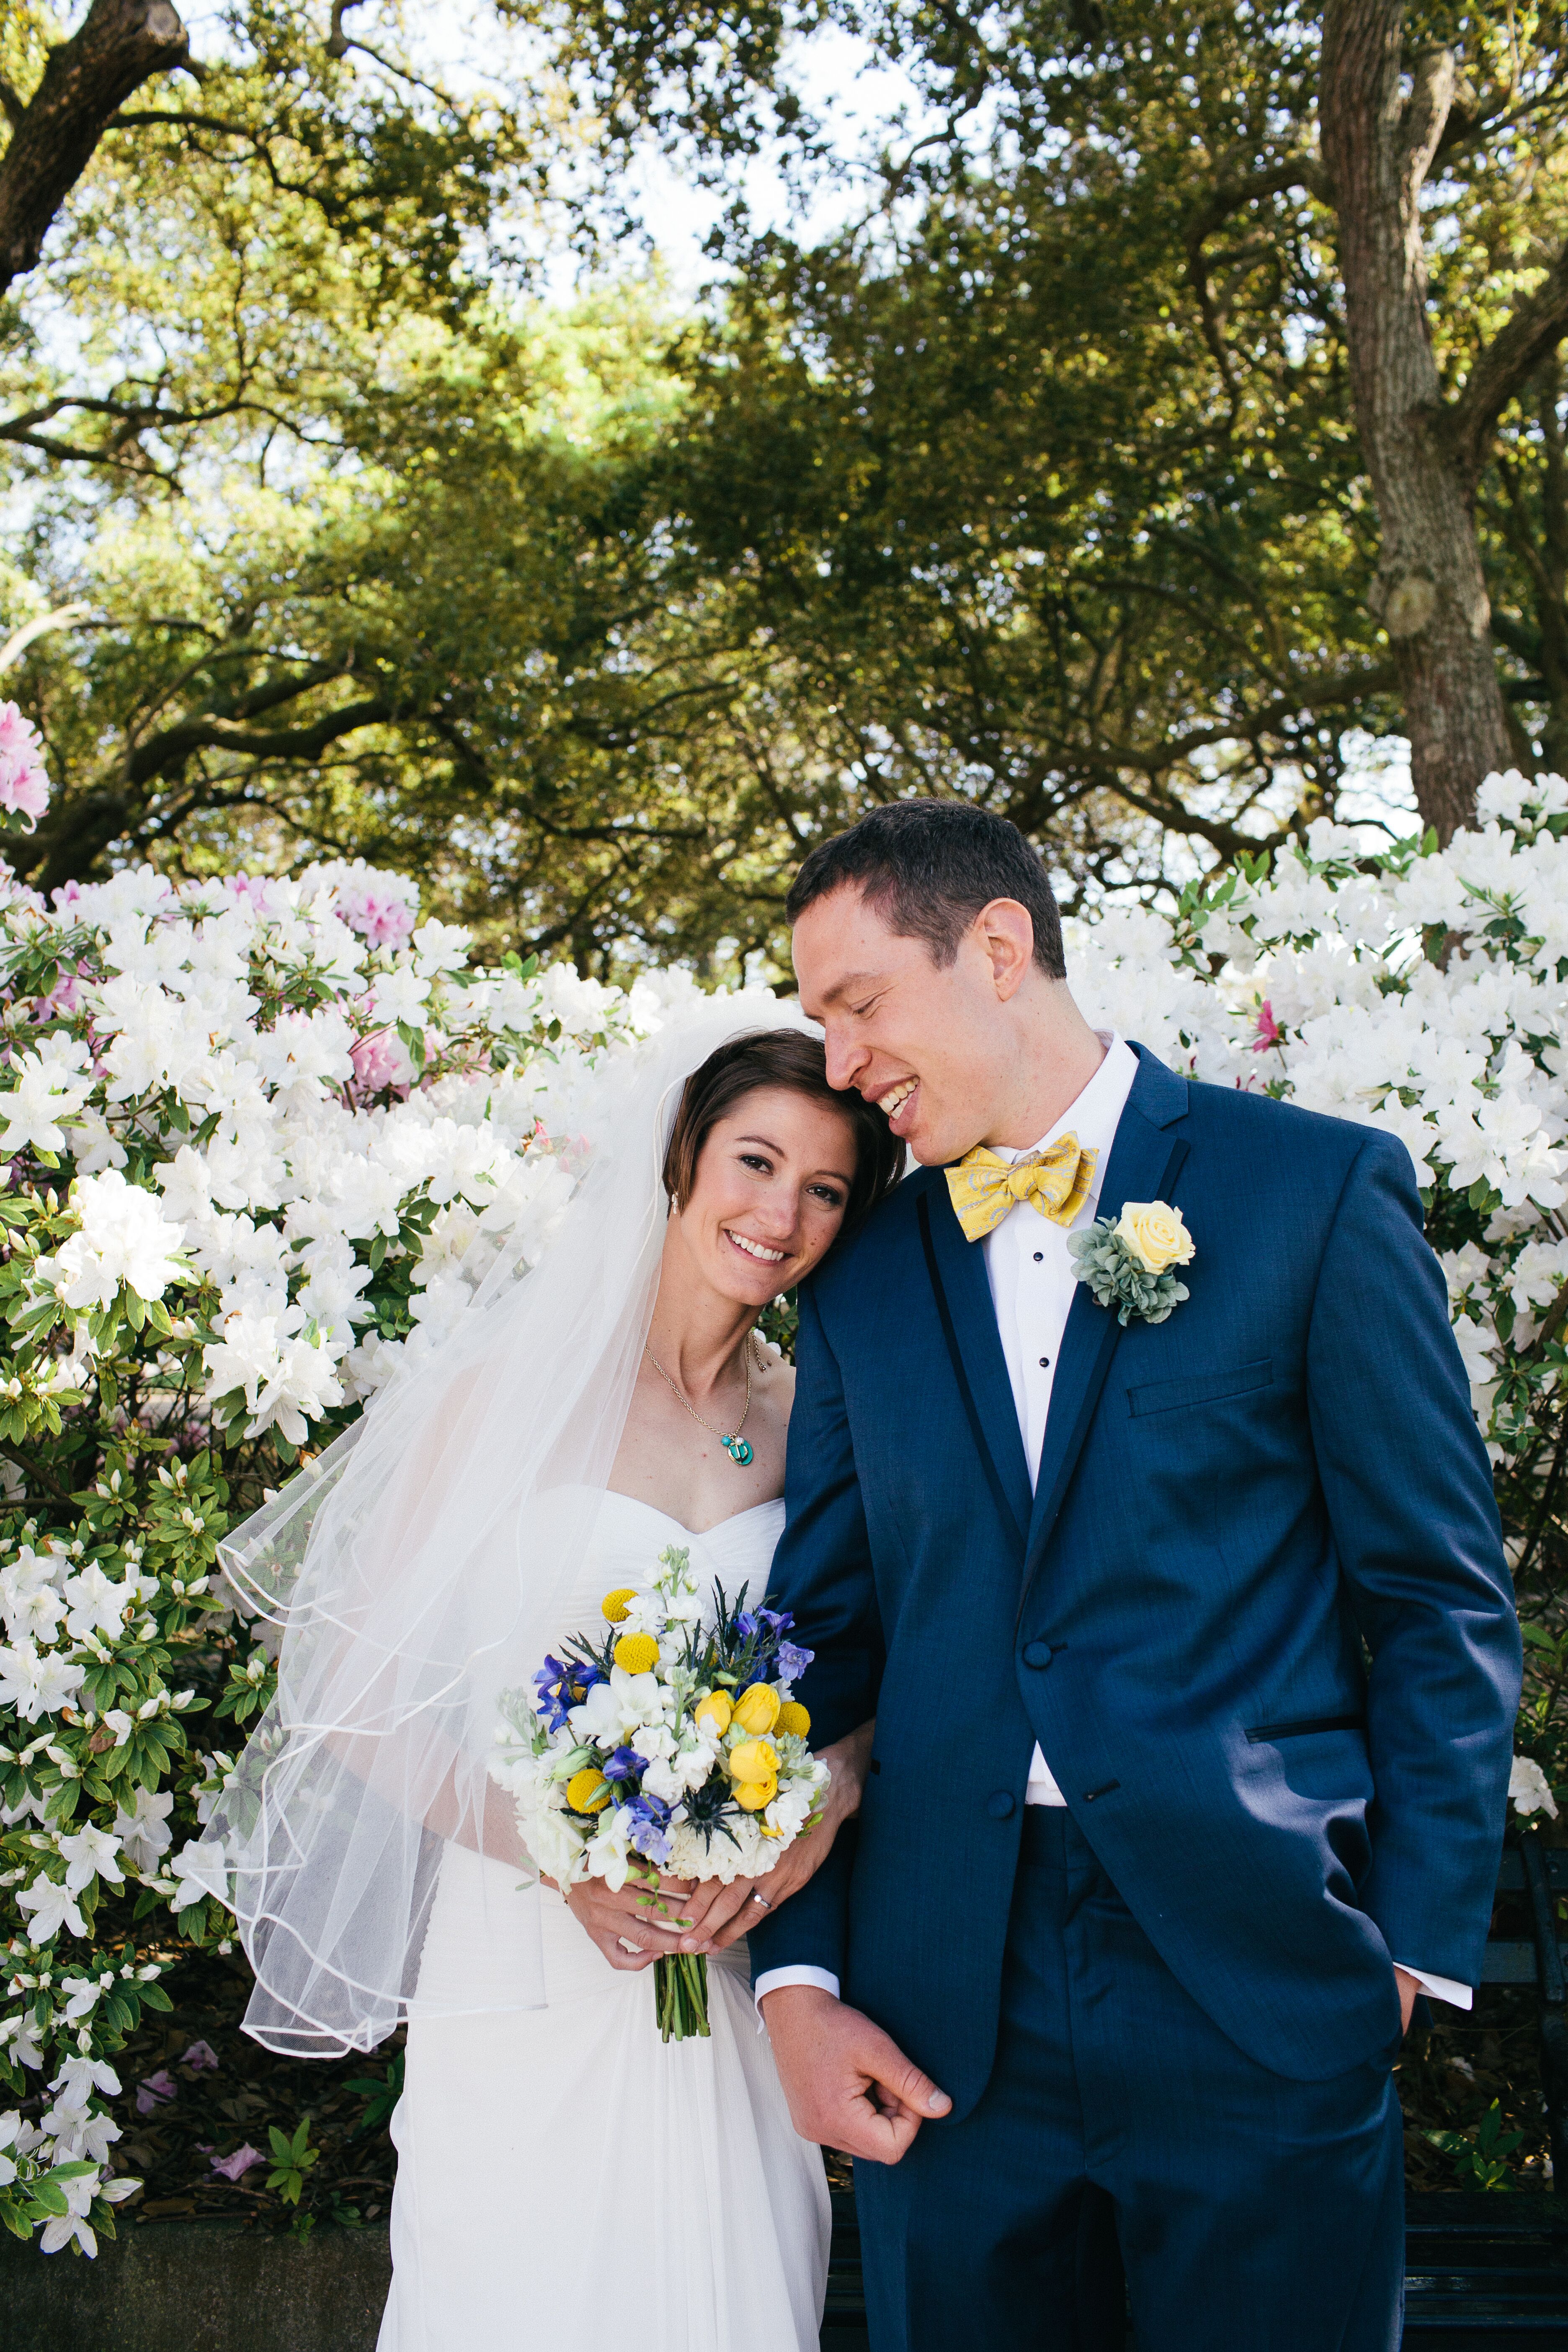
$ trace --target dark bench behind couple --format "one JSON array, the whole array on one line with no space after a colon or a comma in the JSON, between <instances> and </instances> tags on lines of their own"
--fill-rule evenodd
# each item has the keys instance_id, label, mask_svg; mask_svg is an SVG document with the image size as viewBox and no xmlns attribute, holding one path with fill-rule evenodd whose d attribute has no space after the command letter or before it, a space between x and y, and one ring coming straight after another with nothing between
<instances>
[{"instance_id":1,"label":"dark bench behind couple","mask_svg":"<svg viewBox=\"0 0 1568 2352\"><path fill-rule=\"evenodd\" d=\"M1497 1906L1483 1972L1482 2018L1488 2007L1486 1987L1534 1994L1540 2088L1547 2116L1553 2176L1552 2192L1415 2192L1407 2202L1405 2342L1421 2352L1482 2352L1493 2343L1527 2344L1542 2352L1568 2352L1568 1925L1557 1906L1568 1895L1568 1849L1548 1847L1533 1829L1511 1832L1500 1866ZM833 2246L822 2352L860 2352L866 2342L858 2242L852 2191L835 2189ZM954 2347L952 2352L993 2352L991 2347Z\"/></svg>"}]
</instances>

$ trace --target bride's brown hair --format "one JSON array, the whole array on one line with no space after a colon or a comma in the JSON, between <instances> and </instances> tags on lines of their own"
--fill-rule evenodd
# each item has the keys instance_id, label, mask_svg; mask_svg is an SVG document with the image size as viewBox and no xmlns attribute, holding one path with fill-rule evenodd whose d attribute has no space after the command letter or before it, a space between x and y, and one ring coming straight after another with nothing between
<instances>
[{"instance_id":1,"label":"bride's brown hair","mask_svg":"<svg viewBox=\"0 0 1568 2352\"><path fill-rule=\"evenodd\" d=\"M889 1192L904 1172L905 1145L891 1133L883 1112L853 1090L837 1090L827 1081L825 1048L821 1041L794 1028L753 1032L733 1038L716 1050L687 1078L663 1163L662 1180L670 1202L678 1211L693 1188L700 1150L716 1123L742 1097L761 1088L784 1087L833 1106L847 1117L855 1138L856 1165L845 1217L846 1231Z\"/></svg>"}]
</instances>

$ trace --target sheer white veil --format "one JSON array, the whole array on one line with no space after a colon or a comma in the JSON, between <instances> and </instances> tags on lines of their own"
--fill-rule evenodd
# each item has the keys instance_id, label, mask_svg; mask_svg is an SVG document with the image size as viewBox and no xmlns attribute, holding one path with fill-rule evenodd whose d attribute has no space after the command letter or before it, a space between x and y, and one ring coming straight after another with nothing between
<instances>
[{"instance_id":1,"label":"sheer white veil","mask_svg":"<svg viewBox=\"0 0 1568 2352\"><path fill-rule=\"evenodd\" d=\"M300 2056L370 2049L416 2007L420 1948L447 1840L516 1861L511 1805L487 1778L501 1689L521 1684L564 1633L558 1609L586 1543L617 1451L652 1311L667 1215L659 1171L684 1078L735 1034L807 1024L789 1003L755 991L699 1002L607 1067L595 1087L588 1163L552 1238L531 1270L514 1240L438 1349L376 1397L358 1423L223 1546L224 1566L244 1605L279 1628L278 1691L216 1805L199 1850L201 1876L227 1892L256 1979L245 2030L268 2047ZM543 2004L543 1969L535 1927L533 1951L519 1956L511 2006Z\"/></svg>"}]
</instances>

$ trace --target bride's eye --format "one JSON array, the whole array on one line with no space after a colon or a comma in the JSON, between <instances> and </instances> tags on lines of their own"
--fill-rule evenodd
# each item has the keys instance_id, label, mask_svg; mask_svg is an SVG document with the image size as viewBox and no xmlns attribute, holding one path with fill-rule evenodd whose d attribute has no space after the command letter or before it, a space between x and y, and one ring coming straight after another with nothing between
<instances>
[{"instance_id":1,"label":"bride's eye","mask_svg":"<svg viewBox=\"0 0 1568 2352\"><path fill-rule=\"evenodd\" d=\"M764 1173L772 1173L772 1162L763 1155L752 1153L742 1153L741 1163L752 1170Z\"/></svg>"},{"instance_id":2,"label":"bride's eye","mask_svg":"<svg viewBox=\"0 0 1568 2352\"><path fill-rule=\"evenodd\" d=\"M831 1185L822 1184L809 1187L810 1191L826 1204L835 1209L841 1209L845 1203L845 1194Z\"/></svg>"}]
</instances>

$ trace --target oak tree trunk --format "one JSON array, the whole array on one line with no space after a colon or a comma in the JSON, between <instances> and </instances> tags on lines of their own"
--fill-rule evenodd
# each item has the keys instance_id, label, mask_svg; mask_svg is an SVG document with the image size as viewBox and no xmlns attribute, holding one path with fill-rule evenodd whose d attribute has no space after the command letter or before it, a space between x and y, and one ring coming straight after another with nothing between
<instances>
[{"instance_id":1,"label":"oak tree trunk","mask_svg":"<svg viewBox=\"0 0 1568 2352\"><path fill-rule=\"evenodd\" d=\"M1474 474L1445 429L1445 405L1428 332L1419 194L1452 103L1455 68L1451 52L1429 51L1410 60L1411 92L1401 97L1403 0L1331 0L1325 16L1320 115L1322 155L1337 214L1352 383L1360 440L1379 514L1383 550L1373 604L1388 635L1401 689L1418 810L1444 840L1473 814L1477 789L1488 772L1513 764L1509 727L1496 662L1473 509Z\"/></svg>"},{"instance_id":2,"label":"oak tree trunk","mask_svg":"<svg viewBox=\"0 0 1568 2352\"><path fill-rule=\"evenodd\" d=\"M39 86L16 122L9 145L0 162L0 294L37 263L45 236L67 194L84 171L108 123L131 94L152 76L188 63L187 32L169 0L96 0L74 37L50 49Z\"/></svg>"}]
</instances>

